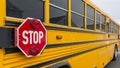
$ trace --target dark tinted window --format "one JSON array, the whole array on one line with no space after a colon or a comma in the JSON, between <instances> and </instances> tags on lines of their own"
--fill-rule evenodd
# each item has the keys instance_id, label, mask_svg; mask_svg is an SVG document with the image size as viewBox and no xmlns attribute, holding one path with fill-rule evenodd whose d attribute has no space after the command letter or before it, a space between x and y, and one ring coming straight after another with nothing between
<instances>
[{"instance_id":1,"label":"dark tinted window","mask_svg":"<svg viewBox=\"0 0 120 68\"><path fill-rule=\"evenodd\" d=\"M84 28L84 18L79 15L78 15L74 13L72 13L72 25L73 27L77 27Z\"/></svg>"},{"instance_id":2,"label":"dark tinted window","mask_svg":"<svg viewBox=\"0 0 120 68\"><path fill-rule=\"evenodd\" d=\"M116 25L116 33L119 33L119 27L120 26Z\"/></svg>"},{"instance_id":3,"label":"dark tinted window","mask_svg":"<svg viewBox=\"0 0 120 68\"><path fill-rule=\"evenodd\" d=\"M109 32L111 32L111 20L109 23Z\"/></svg>"},{"instance_id":4,"label":"dark tinted window","mask_svg":"<svg viewBox=\"0 0 120 68\"><path fill-rule=\"evenodd\" d=\"M90 19L87 19L87 28L90 29L94 30L94 21Z\"/></svg>"},{"instance_id":5,"label":"dark tinted window","mask_svg":"<svg viewBox=\"0 0 120 68\"><path fill-rule=\"evenodd\" d=\"M115 23L114 24L114 33L117 33L117 27Z\"/></svg>"},{"instance_id":6,"label":"dark tinted window","mask_svg":"<svg viewBox=\"0 0 120 68\"><path fill-rule=\"evenodd\" d=\"M110 20L109 30L111 30L108 32L115 33L119 33L119 27L114 21Z\"/></svg>"},{"instance_id":7,"label":"dark tinted window","mask_svg":"<svg viewBox=\"0 0 120 68\"><path fill-rule=\"evenodd\" d=\"M100 13L98 12L96 12L96 29L100 30Z\"/></svg>"},{"instance_id":8,"label":"dark tinted window","mask_svg":"<svg viewBox=\"0 0 120 68\"><path fill-rule=\"evenodd\" d=\"M115 23L113 21L112 30L114 34L116 31Z\"/></svg>"},{"instance_id":9,"label":"dark tinted window","mask_svg":"<svg viewBox=\"0 0 120 68\"><path fill-rule=\"evenodd\" d=\"M87 5L87 28L90 29L94 30L94 10L91 6Z\"/></svg>"},{"instance_id":10,"label":"dark tinted window","mask_svg":"<svg viewBox=\"0 0 120 68\"><path fill-rule=\"evenodd\" d=\"M87 17L93 19L94 21L94 8L90 7L92 6L87 5Z\"/></svg>"},{"instance_id":11,"label":"dark tinted window","mask_svg":"<svg viewBox=\"0 0 120 68\"><path fill-rule=\"evenodd\" d=\"M56 24L64 25L68 25L67 21L68 22L67 18L68 20L67 11L62 10L58 8L51 6L50 7L50 22Z\"/></svg>"},{"instance_id":12,"label":"dark tinted window","mask_svg":"<svg viewBox=\"0 0 120 68\"><path fill-rule=\"evenodd\" d=\"M111 33L114 33L114 27L115 29L114 24L112 20L110 24L112 25L110 25L111 27Z\"/></svg>"},{"instance_id":13,"label":"dark tinted window","mask_svg":"<svg viewBox=\"0 0 120 68\"><path fill-rule=\"evenodd\" d=\"M81 0L72 0L72 25L73 27L77 27L84 28L84 2Z\"/></svg>"},{"instance_id":14,"label":"dark tinted window","mask_svg":"<svg viewBox=\"0 0 120 68\"><path fill-rule=\"evenodd\" d=\"M55 5L59 6L66 9L69 7L67 7L68 5L68 0L50 0L50 4L51 3Z\"/></svg>"},{"instance_id":15,"label":"dark tinted window","mask_svg":"<svg viewBox=\"0 0 120 68\"><path fill-rule=\"evenodd\" d=\"M109 23L106 24L107 32L111 32L110 31L109 27L110 29L109 24Z\"/></svg>"},{"instance_id":16,"label":"dark tinted window","mask_svg":"<svg viewBox=\"0 0 120 68\"><path fill-rule=\"evenodd\" d=\"M105 31L105 17L106 16L102 15L102 31L106 32Z\"/></svg>"},{"instance_id":17,"label":"dark tinted window","mask_svg":"<svg viewBox=\"0 0 120 68\"><path fill-rule=\"evenodd\" d=\"M113 32L112 29L112 24L113 26L112 21L110 21L110 32L112 33Z\"/></svg>"},{"instance_id":18,"label":"dark tinted window","mask_svg":"<svg viewBox=\"0 0 120 68\"><path fill-rule=\"evenodd\" d=\"M43 18L44 12L43 13L44 10L44 6L43 8L44 4L42 0L6 0L7 2L7 16L13 17L24 18L29 17L41 19L43 22Z\"/></svg>"},{"instance_id":19,"label":"dark tinted window","mask_svg":"<svg viewBox=\"0 0 120 68\"><path fill-rule=\"evenodd\" d=\"M72 11L78 12L79 13L83 15L84 15L84 2L81 0L72 0Z\"/></svg>"},{"instance_id":20,"label":"dark tinted window","mask_svg":"<svg viewBox=\"0 0 120 68\"><path fill-rule=\"evenodd\" d=\"M114 33L119 33L119 28L117 24L115 22L111 21L111 32Z\"/></svg>"}]
</instances>

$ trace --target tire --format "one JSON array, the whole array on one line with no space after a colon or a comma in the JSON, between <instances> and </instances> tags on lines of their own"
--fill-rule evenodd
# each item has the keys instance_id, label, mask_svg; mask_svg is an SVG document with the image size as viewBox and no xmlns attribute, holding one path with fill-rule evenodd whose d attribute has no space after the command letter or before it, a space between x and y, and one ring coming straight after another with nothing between
<instances>
[{"instance_id":1,"label":"tire","mask_svg":"<svg viewBox=\"0 0 120 68\"><path fill-rule=\"evenodd\" d=\"M116 46L114 49L113 61L117 60L118 56L118 48Z\"/></svg>"}]
</instances>

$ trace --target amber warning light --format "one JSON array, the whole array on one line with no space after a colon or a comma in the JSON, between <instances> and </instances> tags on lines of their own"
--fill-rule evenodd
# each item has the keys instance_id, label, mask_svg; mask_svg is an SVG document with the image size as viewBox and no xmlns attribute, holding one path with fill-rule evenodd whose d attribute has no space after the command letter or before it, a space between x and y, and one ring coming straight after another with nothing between
<instances>
[{"instance_id":1,"label":"amber warning light","mask_svg":"<svg viewBox=\"0 0 120 68\"><path fill-rule=\"evenodd\" d=\"M46 29L40 20L31 18L28 18L17 28L16 33L16 44L19 49L28 57L36 56L40 54L43 50L45 47L47 43L47 36L46 38L47 34L47 30Z\"/></svg>"}]
</instances>

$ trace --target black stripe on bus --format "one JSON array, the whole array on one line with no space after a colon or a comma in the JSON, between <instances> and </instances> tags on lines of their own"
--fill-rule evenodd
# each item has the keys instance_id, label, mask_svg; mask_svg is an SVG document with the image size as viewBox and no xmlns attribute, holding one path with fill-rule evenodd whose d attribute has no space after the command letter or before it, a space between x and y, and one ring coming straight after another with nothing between
<instances>
[{"instance_id":1,"label":"black stripe on bus","mask_svg":"<svg viewBox=\"0 0 120 68\"><path fill-rule=\"evenodd\" d=\"M97 42L107 41L114 40L119 40L117 39L108 39L106 40L97 40L89 41L77 42L66 43L56 44L50 44L45 47L48 48L52 48L57 47L70 46L74 45L75 46L77 44L84 44Z\"/></svg>"},{"instance_id":2,"label":"black stripe on bus","mask_svg":"<svg viewBox=\"0 0 120 68\"><path fill-rule=\"evenodd\" d=\"M64 31L77 32L85 32L90 33L101 34L105 34L105 32L94 32L94 30L92 31L84 30L80 30L67 28L56 27L50 26L46 26L45 25L46 29L51 30L57 30Z\"/></svg>"},{"instance_id":3,"label":"black stripe on bus","mask_svg":"<svg viewBox=\"0 0 120 68\"><path fill-rule=\"evenodd\" d=\"M15 22L11 21L13 22L9 21L5 21L5 26L13 26L17 27L22 23L18 22Z\"/></svg>"},{"instance_id":4,"label":"black stripe on bus","mask_svg":"<svg viewBox=\"0 0 120 68\"><path fill-rule=\"evenodd\" d=\"M61 47L66 46L74 46L72 45L77 46L77 44L84 44L97 42L107 41L112 40L118 40L116 39L109 39L107 40L96 40L90 41L78 42L66 43L55 44L51 44L46 46L46 49L51 48ZM17 47L15 48L5 48L5 53L8 54L17 52L21 52L20 51Z\"/></svg>"},{"instance_id":5,"label":"black stripe on bus","mask_svg":"<svg viewBox=\"0 0 120 68\"><path fill-rule=\"evenodd\" d=\"M87 50L73 54L69 55L59 58L45 62L31 66L25 68L29 68L40 67L50 64L63 60L67 59L71 57L72 57L83 54L89 52L102 48L108 46L108 45L105 45L101 46ZM114 44L118 43L116 42L110 44L109 45Z\"/></svg>"}]
</instances>

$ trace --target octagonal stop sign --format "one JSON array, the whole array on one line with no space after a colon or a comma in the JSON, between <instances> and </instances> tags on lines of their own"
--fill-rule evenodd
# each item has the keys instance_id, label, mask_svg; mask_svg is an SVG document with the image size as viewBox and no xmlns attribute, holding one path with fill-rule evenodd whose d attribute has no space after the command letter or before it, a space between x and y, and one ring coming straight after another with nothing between
<instances>
[{"instance_id":1,"label":"octagonal stop sign","mask_svg":"<svg viewBox=\"0 0 120 68\"><path fill-rule=\"evenodd\" d=\"M46 28L45 28L40 20L31 18L27 18L17 29L16 34L16 41L17 39L16 43L17 47L28 57L30 57L38 55L42 52L45 47L47 42L46 39L47 38L46 35L47 35L46 32Z\"/></svg>"}]
</instances>

